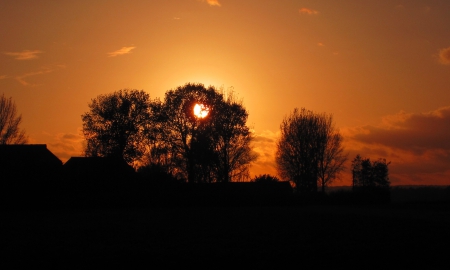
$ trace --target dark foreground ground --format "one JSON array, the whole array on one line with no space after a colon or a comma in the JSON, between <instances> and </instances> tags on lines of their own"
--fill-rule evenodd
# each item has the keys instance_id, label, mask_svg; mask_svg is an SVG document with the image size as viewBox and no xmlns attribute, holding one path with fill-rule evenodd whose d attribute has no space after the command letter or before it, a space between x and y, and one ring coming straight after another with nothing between
<instances>
[{"instance_id":1,"label":"dark foreground ground","mask_svg":"<svg viewBox=\"0 0 450 270\"><path fill-rule=\"evenodd\" d=\"M386 205L367 205L363 206L341 205L317 205L261 207L157 207L146 209L100 209L3 212L1 226L1 244L7 250L1 263L12 262L19 268L24 265L86 269L95 267L130 266L141 268L155 267L164 269L173 266L204 268L245 268L257 269L269 267L305 269L329 267L355 269L380 269L398 267L402 269L412 268L419 269L447 269L450 264L450 204L446 202L424 202L420 203L393 203Z\"/></svg>"}]
</instances>

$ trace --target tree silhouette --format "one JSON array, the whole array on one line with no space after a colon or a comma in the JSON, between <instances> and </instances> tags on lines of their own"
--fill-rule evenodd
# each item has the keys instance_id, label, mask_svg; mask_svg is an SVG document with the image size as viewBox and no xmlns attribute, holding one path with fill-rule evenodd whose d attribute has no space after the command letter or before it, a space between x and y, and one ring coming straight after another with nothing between
<instances>
[{"instance_id":1,"label":"tree silhouette","mask_svg":"<svg viewBox=\"0 0 450 270\"><path fill-rule=\"evenodd\" d=\"M20 129L20 125L22 121L21 115L17 115L17 111L16 106L12 99L13 98L6 98L3 93L0 99L0 144L4 145L7 144L23 144L27 143L28 139L26 135L24 130Z\"/></svg>"},{"instance_id":2,"label":"tree silhouette","mask_svg":"<svg viewBox=\"0 0 450 270\"><path fill-rule=\"evenodd\" d=\"M334 129L331 115L315 113L304 108L300 110L296 108L293 113L284 118L280 126L281 132L281 137L277 144L276 160L279 173L281 177L288 179L294 182L298 192L316 192L319 179L323 188L333 180L342 170L346 158L343 154L343 149L341 145L342 140L338 131Z\"/></svg>"},{"instance_id":3,"label":"tree silhouette","mask_svg":"<svg viewBox=\"0 0 450 270\"><path fill-rule=\"evenodd\" d=\"M188 84L166 92L164 102L153 102L154 121L158 134L153 147L155 155L150 158L159 162L163 161L171 163L168 167L172 174L191 182L228 182L244 176L248 171L248 164L254 160L250 145L252 137L246 122L248 114L241 104L231 97L225 100L222 94L211 86L206 88L201 84ZM194 109L197 104L207 112L207 116L199 116L194 114Z\"/></svg>"},{"instance_id":4,"label":"tree silhouette","mask_svg":"<svg viewBox=\"0 0 450 270\"><path fill-rule=\"evenodd\" d=\"M388 170L388 166L391 162L386 162L386 160L381 158L373 162L368 158L363 158L358 154L352 162L353 190L363 189L378 188L387 189L390 187L390 183Z\"/></svg>"},{"instance_id":5,"label":"tree silhouette","mask_svg":"<svg viewBox=\"0 0 450 270\"><path fill-rule=\"evenodd\" d=\"M146 138L150 137L150 116L151 116L149 95L142 90L134 90L124 89L105 95L100 95L96 98L92 100L89 106L90 111L82 115L83 127L83 133L87 143L85 150L85 155L89 157L113 157L122 158L130 165L140 160L146 149Z\"/></svg>"},{"instance_id":6,"label":"tree silhouette","mask_svg":"<svg viewBox=\"0 0 450 270\"><path fill-rule=\"evenodd\" d=\"M390 202L390 182L388 174L388 165L391 164L384 159L379 159L373 162L368 158L363 158L358 154L352 162L353 191L361 202L367 202L371 203L378 202Z\"/></svg>"},{"instance_id":7,"label":"tree silhouette","mask_svg":"<svg viewBox=\"0 0 450 270\"><path fill-rule=\"evenodd\" d=\"M327 135L326 144L324 150L319 152L320 154L318 166L318 171L319 183L321 187L323 194L325 191L325 187L332 183L336 179L339 177L341 172L345 169L344 165L348 158L347 154L344 154L344 149L342 146L342 142L343 138L339 131L335 129L332 123L332 117L328 116L326 120L327 129L326 127Z\"/></svg>"},{"instance_id":8,"label":"tree silhouette","mask_svg":"<svg viewBox=\"0 0 450 270\"><path fill-rule=\"evenodd\" d=\"M213 138L214 147L218 157L213 160L217 163L215 165L217 181L221 182L242 181L248 178L249 164L255 160L258 156L252 150L250 145L253 139L252 134L249 128L246 124L248 116L248 112L243 106L241 101L237 100L232 91L227 93L227 97L224 101L220 103L217 109L220 113L216 114L214 120L212 121L213 131L210 136Z\"/></svg>"},{"instance_id":9,"label":"tree silhouette","mask_svg":"<svg viewBox=\"0 0 450 270\"><path fill-rule=\"evenodd\" d=\"M258 175L253 178L252 181L252 182L261 183L265 183L280 182L280 178L279 180L276 176L273 176L269 174L261 174L263 175Z\"/></svg>"}]
</instances>

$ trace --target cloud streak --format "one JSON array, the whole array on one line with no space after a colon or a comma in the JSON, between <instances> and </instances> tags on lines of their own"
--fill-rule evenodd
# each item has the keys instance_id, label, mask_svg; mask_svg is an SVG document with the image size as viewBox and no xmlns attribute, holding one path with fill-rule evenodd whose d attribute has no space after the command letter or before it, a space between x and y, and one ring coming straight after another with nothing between
<instances>
[{"instance_id":1,"label":"cloud streak","mask_svg":"<svg viewBox=\"0 0 450 270\"><path fill-rule=\"evenodd\" d=\"M441 49L439 53L439 59L442 64L446 65L450 65L450 47L442 49Z\"/></svg>"},{"instance_id":2,"label":"cloud streak","mask_svg":"<svg viewBox=\"0 0 450 270\"><path fill-rule=\"evenodd\" d=\"M29 50L25 50L21 52L4 52L5 55L13 56L16 60L29 60L36 59L40 56L37 55L43 53L43 52L39 50L35 50L31 51Z\"/></svg>"},{"instance_id":3,"label":"cloud streak","mask_svg":"<svg viewBox=\"0 0 450 270\"><path fill-rule=\"evenodd\" d=\"M315 15L319 14L320 13L316 10L311 9L307 8L300 8L299 11L300 14Z\"/></svg>"},{"instance_id":4,"label":"cloud streak","mask_svg":"<svg viewBox=\"0 0 450 270\"><path fill-rule=\"evenodd\" d=\"M137 47L131 46L129 47L123 47L120 49L113 52L110 52L108 53L109 57L115 57L117 56L131 53L132 50L136 48Z\"/></svg>"},{"instance_id":5,"label":"cloud streak","mask_svg":"<svg viewBox=\"0 0 450 270\"><path fill-rule=\"evenodd\" d=\"M221 5L219 1L220 0L200 0L198 1L205 2L209 5L212 6L221 7Z\"/></svg>"},{"instance_id":6,"label":"cloud streak","mask_svg":"<svg viewBox=\"0 0 450 270\"><path fill-rule=\"evenodd\" d=\"M35 86L36 84L29 83L27 80L24 80L27 78L40 75L47 74L59 69L65 68L65 66L63 65L57 65L53 67L42 67L40 70L26 73L18 76L14 77L18 82L24 86Z\"/></svg>"}]
</instances>

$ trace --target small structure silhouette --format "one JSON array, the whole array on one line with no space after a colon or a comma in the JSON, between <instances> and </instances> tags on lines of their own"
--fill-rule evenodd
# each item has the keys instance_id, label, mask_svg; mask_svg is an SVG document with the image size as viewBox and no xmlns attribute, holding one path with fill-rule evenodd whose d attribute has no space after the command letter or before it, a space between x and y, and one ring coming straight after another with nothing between
<instances>
[{"instance_id":1,"label":"small structure silhouette","mask_svg":"<svg viewBox=\"0 0 450 270\"><path fill-rule=\"evenodd\" d=\"M122 159L110 157L71 157L64 165L64 172L67 177L73 180L85 181L86 180L93 180L101 182L109 182L134 177L136 171Z\"/></svg>"},{"instance_id":2,"label":"small structure silhouette","mask_svg":"<svg viewBox=\"0 0 450 270\"><path fill-rule=\"evenodd\" d=\"M70 205L77 207L122 207L130 203L136 190L136 171L122 159L110 157L72 157L63 165L64 177L64 192L67 196L66 199Z\"/></svg>"}]
</instances>

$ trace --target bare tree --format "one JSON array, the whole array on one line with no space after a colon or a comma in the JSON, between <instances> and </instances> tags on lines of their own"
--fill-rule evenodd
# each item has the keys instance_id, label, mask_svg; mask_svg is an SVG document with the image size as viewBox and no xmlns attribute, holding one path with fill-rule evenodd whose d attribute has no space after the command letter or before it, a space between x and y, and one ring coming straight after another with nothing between
<instances>
[{"instance_id":1,"label":"bare tree","mask_svg":"<svg viewBox=\"0 0 450 270\"><path fill-rule=\"evenodd\" d=\"M344 164L347 160L348 155L344 154L344 150L342 146L342 142L343 138L339 131L335 129L332 123L332 118L333 117L329 116L326 122L327 128L327 141L324 150L320 152L321 156L319 159L318 170L319 183L321 187L323 194L325 191L325 187L332 183L336 179L340 176L340 174L345 168Z\"/></svg>"},{"instance_id":2,"label":"bare tree","mask_svg":"<svg viewBox=\"0 0 450 270\"><path fill-rule=\"evenodd\" d=\"M304 108L300 110L296 108L291 115L285 117L280 126L281 132L281 137L277 144L276 162L280 176L294 182L299 192L316 192L319 180L323 189L328 184L332 182L342 170L346 158L343 154L343 149L341 146L342 139L338 131L334 129L331 115L315 113Z\"/></svg>"},{"instance_id":3,"label":"bare tree","mask_svg":"<svg viewBox=\"0 0 450 270\"><path fill-rule=\"evenodd\" d=\"M24 130L20 129L20 125L22 121L21 115L17 115L17 111L16 106L12 99L13 98L6 98L3 93L0 99L0 144L23 144L27 143L28 139L26 135Z\"/></svg>"}]
</instances>

